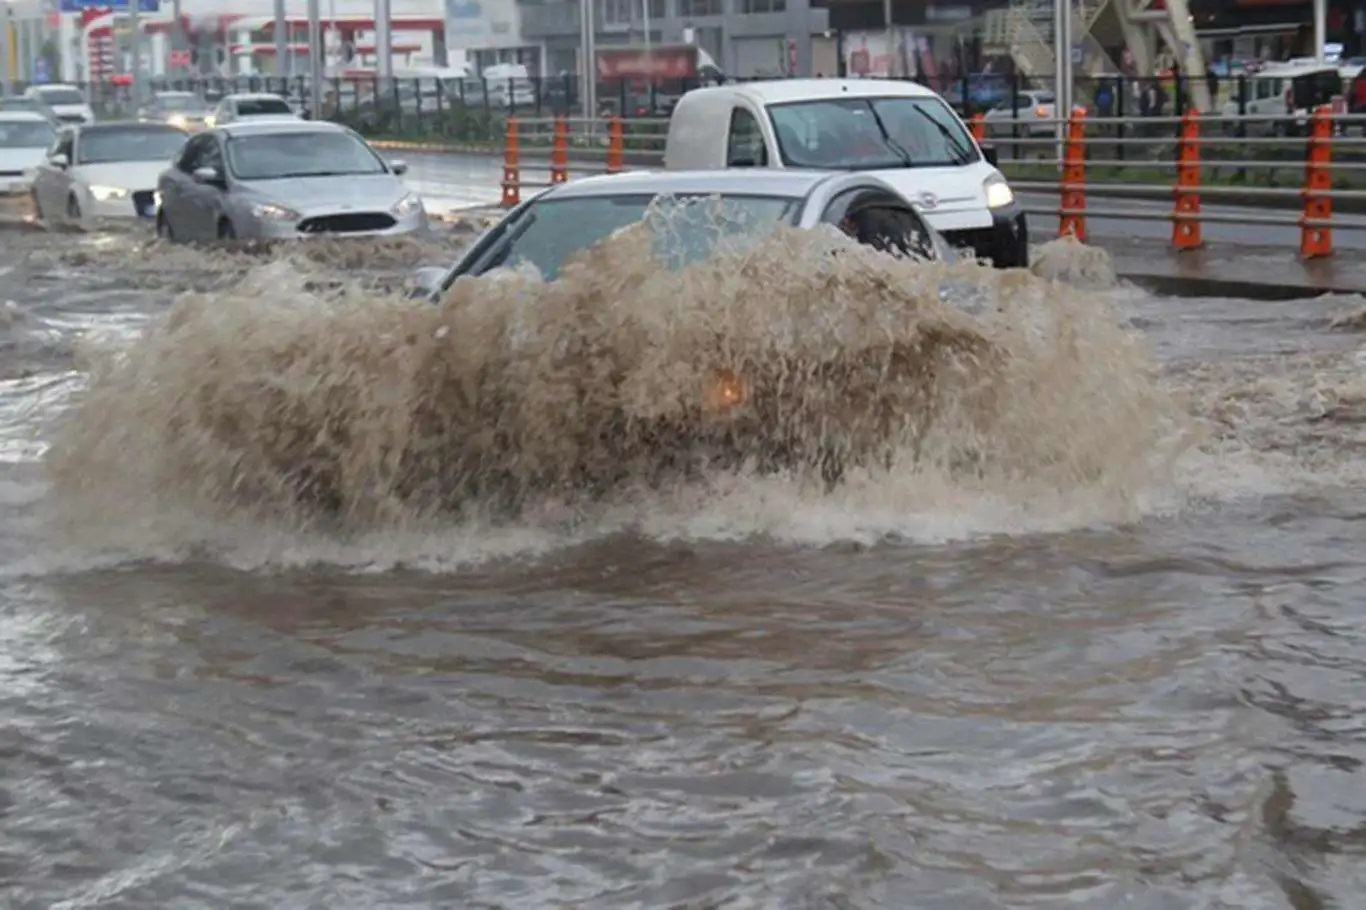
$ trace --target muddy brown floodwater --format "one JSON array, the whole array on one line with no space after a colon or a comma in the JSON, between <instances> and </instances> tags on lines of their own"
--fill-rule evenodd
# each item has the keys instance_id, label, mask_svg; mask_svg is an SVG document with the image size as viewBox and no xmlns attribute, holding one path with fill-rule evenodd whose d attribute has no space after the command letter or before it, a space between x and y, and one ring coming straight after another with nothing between
<instances>
[{"instance_id":1,"label":"muddy brown floodwater","mask_svg":"<svg viewBox=\"0 0 1366 910\"><path fill-rule=\"evenodd\" d=\"M628 237L591 272L551 288L517 275L441 307L405 303L390 293L410 267L447 257L451 244L311 247L307 253L165 249L134 236L7 233L0 237L0 899L5 908L1062 908L1358 908L1366 906L1366 387L1360 300L1177 300L1110 285L1066 246L1045 251L1058 282L888 263L792 237L678 277L630 262ZM791 456L785 472L700 469L659 485L643 474L587 498L558 482L603 454L569 428L626 410L626 430L683 412L703 365L772 378L765 404ZM935 404L931 424L888 428L887 456L829 489L813 480L815 457L865 438L858 407L896 414L910 402ZM857 369L932 331L953 341L943 365L851 393ZM469 478L485 469L519 481L516 507L484 500ZM326 509L298 486L325 474L335 489ZM851 369L819 366L835 350Z\"/></svg>"}]
</instances>

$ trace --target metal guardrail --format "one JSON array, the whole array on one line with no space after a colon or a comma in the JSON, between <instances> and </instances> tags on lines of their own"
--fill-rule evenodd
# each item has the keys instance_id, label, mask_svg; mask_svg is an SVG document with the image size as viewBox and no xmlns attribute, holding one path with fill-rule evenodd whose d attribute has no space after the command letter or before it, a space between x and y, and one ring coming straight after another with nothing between
<instances>
[{"instance_id":1,"label":"metal guardrail","mask_svg":"<svg viewBox=\"0 0 1366 910\"><path fill-rule=\"evenodd\" d=\"M1304 117L1244 116L1206 117L1190 111L1181 117L1095 118L1077 110L1071 118L1043 121L1056 135L987 141L981 115L970 120L973 134L984 147L1016 146L1015 157L998 159L1016 190L1058 193L1057 207L1025 207L1028 215L1058 217L1058 233L1086 241L1088 217L1170 222L1172 247L1183 251L1204 246L1203 224L1242 224L1299 228L1301 257L1310 258L1333 254L1333 230L1366 230L1366 218L1345 218L1332 212L1334 203L1352 203L1366 213L1366 139L1347 134L1358 129L1366 136L1366 116L1337 114L1325 106ZM595 119L562 117L510 118L505 136L503 204L516 205L523 189L563 182L573 173L613 173L633 167L662 165L668 119L630 118ZM547 184L523 180L520 167L525 158L548 160L551 179ZM1236 198L1264 206L1234 213L1204 210L1206 197L1215 202ZM1116 203L1125 193L1146 201L1165 198L1173 203L1167 212ZM1257 175L1296 174L1294 187L1251 185ZM1243 177L1244 184L1218 183L1218 174L1229 170ZM1157 172L1162 179L1125 181L1125 173ZM1019 148L1040 149L1041 157L1020 156ZM1276 211L1272 203L1295 209ZM1043 171L1031 179L1029 168Z\"/></svg>"}]
</instances>

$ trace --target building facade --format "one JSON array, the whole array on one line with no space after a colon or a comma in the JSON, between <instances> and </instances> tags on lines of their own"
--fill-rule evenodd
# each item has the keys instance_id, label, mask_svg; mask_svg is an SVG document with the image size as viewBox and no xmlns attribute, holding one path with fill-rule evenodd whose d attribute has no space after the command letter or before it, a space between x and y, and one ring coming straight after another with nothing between
<instances>
[{"instance_id":1,"label":"building facade","mask_svg":"<svg viewBox=\"0 0 1366 910\"><path fill-rule=\"evenodd\" d=\"M828 34L829 22L824 0L593 0L597 49L601 50L620 45L639 46L645 43L671 45L693 43L707 53L727 77L745 78L811 75L822 72L822 61L829 58L829 68L835 65L833 37ZM580 0L519 0L522 39L544 44L546 74L579 73L580 33ZM830 68L823 75L835 75Z\"/></svg>"}]
</instances>

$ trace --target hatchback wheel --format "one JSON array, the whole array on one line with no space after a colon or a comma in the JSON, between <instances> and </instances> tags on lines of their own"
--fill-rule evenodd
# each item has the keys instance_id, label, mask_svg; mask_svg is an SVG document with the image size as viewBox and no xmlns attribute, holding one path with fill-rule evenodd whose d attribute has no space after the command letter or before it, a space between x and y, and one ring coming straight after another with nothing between
<instances>
[{"instance_id":1,"label":"hatchback wheel","mask_svg":"<svg viewBox=\"0 0 1366 910\"><path fill-rule=\"evenodd\" d=\"M158 210L156 218L156 233L157 237L168 242L174 242L175 240L168 221L163 211Z\"/></svg>"},{"instance_id":2,"label":"hatchback wheel","mask_svg":"<svg viewBox=\"0 0 1366 910\"><path fill-rule=\"evenodd\" d=\"M219 222L217 234L220 240L230 240L236 237L235 231L230 221L224 219Z\"/></svg>"},{"instance_id":3,"label":"hatchback wheel","mask_svg":"<svg viewBox=\"0 0 1366 910\"><path fill-rule=\"evenodd\" d=\"M68 221L73 225L80 226L82 219L82 212L78 201L75 195L71 195L68 200L66 213Z\"/></svg>"}]
</instances>

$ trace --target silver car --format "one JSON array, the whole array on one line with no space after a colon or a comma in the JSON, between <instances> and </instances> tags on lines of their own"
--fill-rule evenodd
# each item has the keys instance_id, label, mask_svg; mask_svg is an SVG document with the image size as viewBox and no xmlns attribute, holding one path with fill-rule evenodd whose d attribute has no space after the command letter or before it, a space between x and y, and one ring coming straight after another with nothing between
<instances>
[{"instance_id":1,"label":"silver car","mask_svg":"<svg viewBox=\"0 0 1366 910\"><path fill-rule=\"evenodd\" d=\"M478 239L453 266L420 268L414 280L413 295L436 301L460 276L478 276L502 267L531 263L548 280L555 278L566 259L644 217L650 203L657 198L719 198L725 223L735 230L751 231L766 224L787 224L808 230L823 224L835 225L863 243L932 260L955 261L956 255L945 239L922 219L911 203L884 180L862 172L746 169L697 171L637 172L586 178L554 186L521 203ZM683 262L707 253L708 245L703 231L694 236L671 235L665 251L672 261Z\"/></svg>"},{"instance_id":2,"label":"silver car","mask_svg":"<svg viewBox=\"0 0 1366 910\"><path fill-rule=\"evenodd\" d=\"M235 238L288 239L325 235L388 236L426 230L427 222L422 202L399 178L407 169L401 161L386 162L354 131L329 122L247 120L195 135L158 181L157 233L167 240L198 241Z\"/></svg>"}]
</instances>

